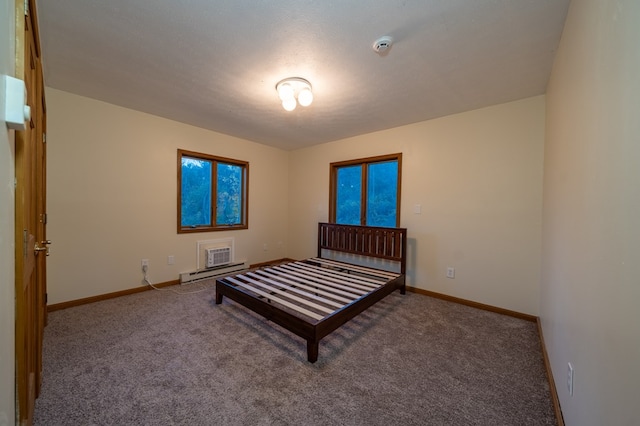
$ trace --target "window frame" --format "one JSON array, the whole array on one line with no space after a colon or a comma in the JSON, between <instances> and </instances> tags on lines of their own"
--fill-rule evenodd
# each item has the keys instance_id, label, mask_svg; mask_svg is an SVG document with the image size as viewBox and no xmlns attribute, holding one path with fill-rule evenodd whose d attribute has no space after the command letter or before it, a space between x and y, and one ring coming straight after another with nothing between
<instances>
[{"instance_id":1,"label":"window frame","mask_svg":"<svg viewBox=\"0 0 640 426\"><path fill-rule=\"evenodd\" d=\"M249 162L240 160L217 156L188 150L178 149L177 152L177 234L187 233L208 232L224 231L242 229L248 229L249 225L248 208L249 210ZM182 226L181 215L182 217L182 161L183 157L187 157L212 162L211 190L211 211L212 225L189 227ZM217 163L231 164L242 168L242 173L241 220L239 224L229 225L216 225L216 215L218 193L217 192Z\"/></svg>"},{"instance_id":2,"label":"window frame","mask_svg":"<svg viewBox=\"0 0 640 426\"><path fill-rule=\"evenodd\" d=\"M329 222L336 223L337 213L337 193L338 169L351 166L362 166L361 187L361 198L360 225L367 225L366 221L367 215L368 177L368 166L377 163L393 161L397 161L398 170L396 194L396 222L395 227L400 227L401 184L402 170L402 153L396 153L384 155L364 158L337 162L330 163L330 178L329 201Z\"/></svg>"}]
</instances>

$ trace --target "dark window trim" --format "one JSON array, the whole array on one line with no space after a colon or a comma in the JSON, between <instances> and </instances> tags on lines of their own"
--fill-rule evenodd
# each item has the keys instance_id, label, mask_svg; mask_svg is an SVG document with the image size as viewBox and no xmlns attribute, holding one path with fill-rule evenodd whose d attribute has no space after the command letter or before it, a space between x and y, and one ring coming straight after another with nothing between
<instances>
[{"instance_id":1,"label":"dark window trim","mask_svg":"<svg viewBox=\"0 0 640 426\"><path fill-rule=\"evenodd\" d=\"M187 233L210 232L244 229L248 229L249 225L248 211L249 207L249 162L192 151L187 150L177 149L177 234ZM212 170L215 174L212 177L212 187L211 214L213 226L183 227L181 221L182 183L181 184L182 168L182 160L183 156L210 161L213 161ZM243 175L241 223L236 225L215 225L217 197L217 166L218 162L242 167Z\"/></svg>"},{"instance_id":2,"label":"dark window trim","mask_svg":"<svg viewBox=\"0 0 640 426\"><path fill-rule=\"evenodd\" d=\"M366 200L367 194L367 182L368 164L391 161L397 161L398 165L398 171L396 217L396 227L400 226L401 185L402 169L402 153L391 154L330 163L330 178L329 201L329 222L336 223L336 200L337 170L342 167L359 165L363 166L362 170L361 217L360 216L361 225L365 225L367 214L366 210L367 206Z\"/></svg>"}]
</instances>

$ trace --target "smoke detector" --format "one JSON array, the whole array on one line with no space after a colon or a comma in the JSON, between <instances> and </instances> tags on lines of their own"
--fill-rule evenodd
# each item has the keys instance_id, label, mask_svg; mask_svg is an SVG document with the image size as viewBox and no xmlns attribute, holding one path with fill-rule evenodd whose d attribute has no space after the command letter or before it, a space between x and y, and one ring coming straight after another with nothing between
<instances>
[{"instance_id":1,"label":"smoke detector","mask_svg":"<svg viewBox=\"0 0 640 426\"><path fill-rule=\"evenodd\" d=\"M391 48L393 42L393 38L389 36L383 36L374 42L372 47L375 52L379 54L382 54L390 48Z\"/></svg>"}]
</instances>

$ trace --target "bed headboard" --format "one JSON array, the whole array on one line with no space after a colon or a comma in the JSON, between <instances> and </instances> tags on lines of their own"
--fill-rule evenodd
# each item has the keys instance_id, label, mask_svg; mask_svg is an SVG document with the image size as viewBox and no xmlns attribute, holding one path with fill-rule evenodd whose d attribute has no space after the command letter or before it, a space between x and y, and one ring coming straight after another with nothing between
<instances>
[{"instance_id":1,"label":"bed headboard","mask_svg":"<svg viewBox=\"0 0 640 426\"><path fill-rule=\"evenodd\" d=\"M400 262L400 274L406 274L406 257L407 241L406 228L399 228L377 227L328 223L318 223L318 257L322 257L322 249L390 260Z\"/></svg>"}]
</instances>

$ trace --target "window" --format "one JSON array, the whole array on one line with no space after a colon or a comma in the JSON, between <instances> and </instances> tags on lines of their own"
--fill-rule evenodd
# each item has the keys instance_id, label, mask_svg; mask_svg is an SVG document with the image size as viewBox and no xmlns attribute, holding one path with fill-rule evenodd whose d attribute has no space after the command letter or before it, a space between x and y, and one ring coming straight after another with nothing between
<instances>
[{"instance_id":1,"label":"window","mask_svg":"<svg viewBox=\"0 0 640 426\"><path fill-rule=\"evenodd\" d=\"M178 150L178 233L214 231L234 229L248 229L248 183L249 163L242 161L182 150Z\"/></svg>"},{"instance_id":2,"label":"window","mask_svg":"<svg viewBox=\"0 0 640 426\"><path fill-rule=\"evenodd\" d=\"M402 153L383 156L335 163L330 164L330 221L335 223L342 224L395 227L399 226L400 209L401 165Z\"/></svg>"}]
</instances>

